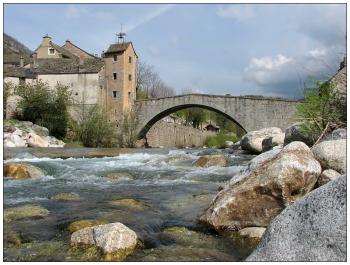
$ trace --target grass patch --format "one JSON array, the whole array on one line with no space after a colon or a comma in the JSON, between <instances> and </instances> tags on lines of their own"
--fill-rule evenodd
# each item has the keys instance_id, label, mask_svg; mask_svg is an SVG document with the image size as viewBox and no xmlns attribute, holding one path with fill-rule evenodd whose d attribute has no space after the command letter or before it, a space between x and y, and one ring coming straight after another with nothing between
<instances>
[{"instance_id":1,"label":"grass patch","mask_svg":"<svg viewBox=\"0 0 350 265\"><path fill-rule=\"evenodd\" d=\"M215 136L211 136L207 137L206 142L205 140L205 145L209 147L216 148L225 148L226 146L225 142L227 141L231 141L234 143L240 140L240 139L236 134L232 133L220 133Z\"/></svg>"}]
</instances>

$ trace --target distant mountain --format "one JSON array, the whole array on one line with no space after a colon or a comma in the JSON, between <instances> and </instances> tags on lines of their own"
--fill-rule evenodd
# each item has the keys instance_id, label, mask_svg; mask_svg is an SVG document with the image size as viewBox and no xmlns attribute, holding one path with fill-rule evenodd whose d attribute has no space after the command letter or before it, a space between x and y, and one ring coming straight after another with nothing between
<instances>
[{"instance_id":1,"label":"distant mountain","mask_svg":"<svg viewBox=\"0 0 350 265\"><path fill-rule=\"evenodd\" d=\"M3 44L4 60L4 64L12 64L19 65L20 58L21 54L24 58L25 64L29 63L30 61L30 54L33 53L30 49L23 44L19 42L19 41L5 33L3 35Z\"/></svg>"}]
</instances>

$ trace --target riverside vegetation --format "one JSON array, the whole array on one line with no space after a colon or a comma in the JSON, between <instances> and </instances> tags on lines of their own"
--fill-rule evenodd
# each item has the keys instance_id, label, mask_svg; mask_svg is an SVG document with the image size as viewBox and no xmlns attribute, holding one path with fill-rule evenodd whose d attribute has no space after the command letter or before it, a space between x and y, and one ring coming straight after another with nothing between
<instances>
[{"instance_id":1,"label":"riverside vegetation","mask_svg":"<svg viewBox=\"0 0 350 265\"><path fill-rule=\"evenodd\" d=\"M316 87L306 95L304 105L298 111L299 123L292 125L283 132L280 128L266 128L245 134L234 148L197 150L152 150L96 159L58 159L18 157L5 161L6 167L4 186L5 219L4 250L5 260L14 261L78 261L124 260L129 261L232 261L240 260L269 261L346 261L346 255L346 123L346 108L334 108L344 103L331 83L316 83Z\"/></svg>"}]
</instances>

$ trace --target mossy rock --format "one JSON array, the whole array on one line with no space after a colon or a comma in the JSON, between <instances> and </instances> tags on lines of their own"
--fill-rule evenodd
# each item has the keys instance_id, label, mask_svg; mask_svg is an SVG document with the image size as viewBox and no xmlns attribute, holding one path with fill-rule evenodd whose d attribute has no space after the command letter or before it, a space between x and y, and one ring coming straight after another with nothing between
<instances>
[{"instance_id":1,"label":"mossy rock","mask_svg":"<svg viewBox=\"0 0 350 265\"><path fill-rule=\"evenodd\" d=\"M17 232L17 231L4 228L3 233L3 238L4 246L17 246L21 245L23 240L19 232Z\"/></svg>"},{"instance_id":2,"label":"mossy rock","mask_svg":"<svg viewBox=\"0 0 350 265\"><path fill-rule=\"evenodd\" d=\"M240 235L239 232L232 232L226 235L226 237L233 243L234 247L241 255L242 256L247 256L256 248L259 243L261 239L261 238L256 237L252 237L244 236Z\"/></svg>"},{"instance_id":3,"label":"mossy rock","mask_svg":"<svg viewBox=\"0 0 350 265\"><path fill-rule=\"evenodd\" d=\"M85 219L87 220L82 220L76 221L70 224L67 229L70 233L74 233L74 232L87 227L92 227L98 225L105 224L109 223L107 221L99 220L93 220Z\"/></svg>"},{"instance_id":4,"label":"mossy rock","mask_svg":"<svg viewBox=\"0 0 350 265\"><path fill-rule=\"evenodd\" d=\"M134 199L130 199L126 198L127 199L118 199L110 201L109 204L110 204L114 206L119 206L126 207L133 210L145 210L148 206L144 204L144 203Z\"/></svg>"},{"instance_id":5,"label":"mossy rock","mask_svg":"<svg viewBox=\"0 0 350 265\"><path fill-rule=\"evenodd\" d=\"M4 209L4 221L6 222L10 222L15 220L26 219L38 219L46 217L49 213L49 211L41 206L33 205L28 204L30 205L26 205L10 208Z\"/></svg>"},{"instance_id":6,"label":"mossy rock","mask_svg":"<svg viewBox=\"0 0 350 265\"><path fill-rule=\"evenodd\" d=\"M80 198L79 194L74 193L72 192L66 193L62 192L64 193L59 193L52 196L50 199L60 201L79 201L80 199Z\"/></svg>"},{"instance_id":7,"label":"mossy rock","mask_svg":"<svg viewBox=\"0 0 350 265\"><path fill-rule=\"evenodd\" d=\"M104 257L103 250L93 245L85 245L81 244L79 245L75 245L70 247L68 252L68 256L66 257L66 261L103 261Z\"/></svg>"},{"instance_id":8,"label":"mossy rock","mask_svg":"<svg viewBox=\"0 0 350 265\"><path fill-rule=\"evenodd\" d=\"M180 245L186 247L209 248L217 248L220 244L220 240L213 235L209 235L199 232L191 230L185 227L173 227L163 230L160 234L160 239L165 242L172 242L176 244L176 245Z\"/></svg>"},{"instance_id":9,"label":"mossy rock","mask_svg":"<svg viewBox=\"0 0 350 265\"><path fill-rule=\"evenodd\" d=\"M233 261L238 261L235 257L222 252L218 250L206 248L191 248L180 246L161 246L161 247L145 251L146 256L142 257L142 261L153 262L157 261L160 262L164 262L168 261L169 262L174 261L181 262L186 261L190 262L213 261L211 262L220 261L224 261L228 262Z\"/></svg>"},{"instance_id":10,"label":"mossy rock","mask_svg":"<svg viewBox=\"0 0 350 265\"><path fill-rule=\"evenodd\" d=\"M64 261L66 253L68 252L69 246L65 242L61 241L45 241L43 242L33 242L21 244L20 246L4 249L4 256L6 256L8 261L16 261L20 262L27 261Z\"/></svg>"},{"instance_id":11,"label":"mossy rock","mask_svg":"<svg viewBox=\"0 0 350 265\"><path fill-rule=\"evenodd\" d=\"M132 180L135 178L130 174L126 172L114 172L112 173L108 173L105 177L110 179L117 180L123 179Z\"/></svg>"}]
</instances>

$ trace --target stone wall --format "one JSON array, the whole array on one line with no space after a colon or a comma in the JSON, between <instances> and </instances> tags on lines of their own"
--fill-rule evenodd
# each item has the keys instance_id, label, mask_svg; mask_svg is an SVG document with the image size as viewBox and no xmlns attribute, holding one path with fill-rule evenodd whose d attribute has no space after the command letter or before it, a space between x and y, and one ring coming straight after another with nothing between
<instances>
[{"instance_id":1,"label":"stone wall","mask_svg":"<svg viewBox=\"0 0 350 265\"><path fill-rule=\"evenodd\" d=\"M173 123L169 123L161 120L156 123L148 132L146 136L148 143L151 147L184 147L203 146L207 137L217 135L213 132L205 131L186 126Z\"/></svg>"}]
</instances>

